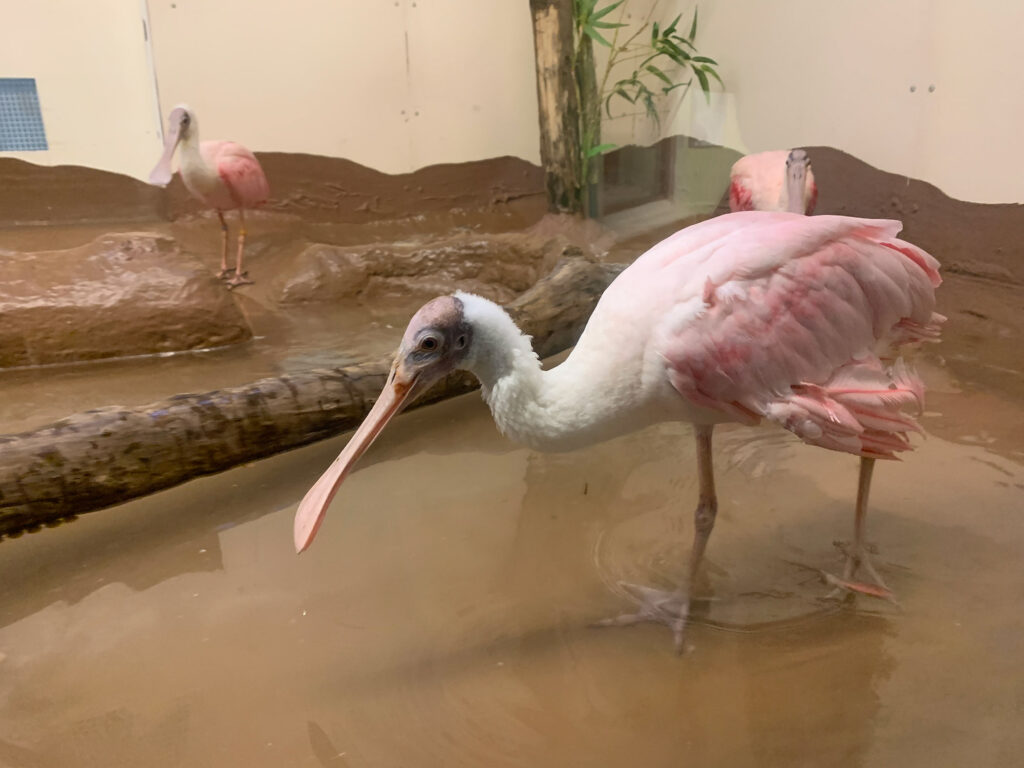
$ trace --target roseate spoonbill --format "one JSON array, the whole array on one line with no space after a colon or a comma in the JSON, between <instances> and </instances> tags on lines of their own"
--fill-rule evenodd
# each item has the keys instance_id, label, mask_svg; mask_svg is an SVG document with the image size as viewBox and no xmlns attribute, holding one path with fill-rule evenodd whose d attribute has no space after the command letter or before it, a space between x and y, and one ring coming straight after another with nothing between
<instances>
[{"instance_id":1,"label":"roseate spoonbill","mask_svg":"<svg viewBox=\"0 0 1024 768\"><path fill-rule=\"evenodd\" d=\"M171 162L176 149L181 145L180 170L184 184L193 197L217 212L222 231L222 260L219 278L231 276L229 287L252 283L242 268L246 233L244 210L256 208L266 202L269 196L269 185L262 168L252 152L240 144L229 141L200 141L198 123L194 112L186 105L179 105L170 111L163 155L149 176L150 183L166 186L172 178ZM235 269L230 269L227 264L229 233L223 212L238 209L240 226Z\"/></svg>"},{"instance_id":2,"label":"roseate spoonbill","mask_svg":"<svg viewBox=\"0 0 1024 768\"><path fill-rule=\"evenodd\" d=\"M813 213L817 200L817 189L807 153L801 149L794 149L788 152L784 150L764 152L743 157L732 166L730 177L729 203L731 211L786 211L809 214Z\"/></svg>"},{"instance_id":3,"label":"roseate spoonbill","mask_svg":"<svg viewBox=\"0 0 1024 768\"><path fill-rule=\"evenodd\" d=\"M696 574L715 521L717 504L712 465L712 433L715 423L773 421L811 445L886 460L911 447L907 434L920 429L904 407L922 407L923 385L899 357L887 364L891 350L905 343L937 338L943 317L933 312L940 265L931 255L897 237L901 222L832 216L809 217L783 212L730 213L686 228L647 251L617 277L602 296L578 342L564 363L544 371L529 342L499 305L462 291L427 302L410 320L382 394L342 452L301 501L294 517L294 543L299 553L309 546L339 485L390 419L432 383L457 368L475 373L499 429L507 436L538 450L567 451L671 419L694 424L700 490L687 580L674 593L628 585L639 610L601 623L607 625L651 621L668 624L680 649ZM870 474L861 477L852 565L868 562L862 534Z\"/></svg>"},{"instance_id":4,"label":"roseate spoonbill","mask_svg":"<svg viewBox=\"0 0 1024 768\"><path fill-rule=\"evenodd\" d=\"M817 190L807 153L801 149L793 149L788 154L783 151L772 151L744 157L735 163L731 171L730 206L733 211L746 210L779 211L784 209L794 213L812 214L817 200ZM858 554L854 553L847 560L847 564L841 579L826 575L835 588L830 596L837 596L844 591L855 591L892 599L891 593L869 560L864 560L865 569L875 581L875 586L851 581L859 564ZM860 477L854 523L855 539L862 525L875 459L863 456L860 460Z\"/></svg>"}]
</instances>

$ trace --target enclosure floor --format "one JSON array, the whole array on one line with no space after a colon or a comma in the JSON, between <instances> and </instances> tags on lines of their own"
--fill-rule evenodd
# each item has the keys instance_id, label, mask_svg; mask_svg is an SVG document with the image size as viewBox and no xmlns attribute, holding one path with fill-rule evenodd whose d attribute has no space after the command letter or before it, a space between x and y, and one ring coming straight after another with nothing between
<instances>
[{"instance_id":1,"label":"enclosure floor","mask_svg":"<svg viewBox=\"0 0 1024 768\"><path fill-rule=\"evenodd\" d=\"M999 766L1013 764L1024 749L1023 706L1024 378L1020 372L1020 289L951 275L942 290L949 331L919 365L931 390L918 451L876 469L868 529L878 565L904 609L865 597L843 607L819 600L828 590L813 570L842 567L833 541L850 535L857 471L855 458L803 446L781 430L728 427L715 431L720 513L708 552L704 594L681 659L662 626L593 630L587 624L629 607L616 586L618 579L673 584L683 575L697 490L693 441L687 426L664 425L570 454L545 455L514 447L499 436L477 394L405 414L379 440L341 491L312 549L300 557L291 548L294 506L347 440L343 436L94 514L70 524L0 543L0 766L42 768L360 766ZM82 402L128 390L97 368L74 384ZM194 361L175 384L178 389L205 389L220 373ZM156 388L165 360L139 365L138 386Z\"/></svg>"}]
</instances>

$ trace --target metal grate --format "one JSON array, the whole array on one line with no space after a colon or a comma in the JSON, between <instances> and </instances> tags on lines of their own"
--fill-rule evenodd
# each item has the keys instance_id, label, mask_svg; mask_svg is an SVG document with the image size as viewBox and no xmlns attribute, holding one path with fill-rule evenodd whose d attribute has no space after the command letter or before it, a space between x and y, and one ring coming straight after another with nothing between
<instances>
[{"instance_id":1,"label":"metal grate","mask_svg":"<svg viewBox=\"0 0 1024 768\"><path fill-rule=\"evenodd\" d=\"M0 151L26 151L47 150L48 146L41 114L35 79L29 78L0 78Z\"/></svg>"}]
</instances>

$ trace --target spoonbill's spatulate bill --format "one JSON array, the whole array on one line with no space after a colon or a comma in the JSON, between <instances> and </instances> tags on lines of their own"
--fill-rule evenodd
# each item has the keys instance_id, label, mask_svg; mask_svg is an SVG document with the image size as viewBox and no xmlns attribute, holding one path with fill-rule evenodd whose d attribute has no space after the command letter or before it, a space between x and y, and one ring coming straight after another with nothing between
<instances>
[{"instance_id":1,"label":"spoonbill's spatulate bill","mask_svg":"<svg viewBox=\"0 0 1024 768\"><path fill-rule=\"evenodd\" d=\"M699 499L688 580L674 593L632 586L640 610L604 623L663 622L672 628L679 648L690 604L690 589L714 523L717 507L711 456L711 436L715 423L773 421L814 446L875 458L890 458L911 448L908 434L920 428L906 410L922 408L923 384L892 351L905 343L937 338L943 318L934 311L939 264L928 253L898 238L900 222L785 213L747 212L724 215L682 230L643 254L611 284L601 299L579 341L565 362L545 372L530 344L503 309L486 299L463 293L437 298L423 306L410 321L382 396L341 454L298 505L293 538L298 552L308 548L341 481L391 418L434 382L456 368L476 374L498 427L506 436L539 450L564 452L667 420L692 422L697 440Z\"/></svg>"},{"instance_id":2,"label":"spoonbill's spatulate bill","mask_svg":"<svg viewBox=\"0 0 1024 768\"><path fill-rule=\"evenodd\" d=\"M229 286L234 286L251 283L242 267L246 233L244 211L264 204L269 196L269 185L262 168L253 153L240 144L229 141L200 141L198 123L194 112L187 105L179 105L172 110L169 116L164 151L149 177L151 183L163 186L169 183L173 175L171 164L175 151L181 146L180 170L184 184L193 197L218 213L222 231L222 257L220 278L229 278ZM232 271L227 265L228 229L223 212L238 209L240 226L235 267Z\"/></svg>"}]
</instances>

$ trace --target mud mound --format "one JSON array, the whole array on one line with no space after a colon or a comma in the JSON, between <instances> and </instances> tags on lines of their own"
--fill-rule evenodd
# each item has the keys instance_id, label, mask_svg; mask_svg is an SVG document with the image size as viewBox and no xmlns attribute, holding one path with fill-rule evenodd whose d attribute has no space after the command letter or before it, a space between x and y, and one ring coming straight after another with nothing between
<instances>
[{"instance_id":1,"label":"mud mound","mask_svg":"<svg viewBox=\"0 0 1024 768\"><path fill-rule=\"evenodd\" d=\"M487 234L467 232L395 243L348 246L313 244L300 253L278 277L271 294L280 304L335 301L355 297L377 297L391 295L431 297L458 289L471 291L503 304L528 289L564 255L581 255L579 223L549 216L526 232Z\"/></svg>"},{"instance_id":2,"label":"mud mound","mask_svg":"<svg viewBox=\"0 0 1024 768\"><path fill-rule=\"evenodd\" d=\"M0 339L0 367L52 364L143 354L181 351L236 343L251 337L251 331L229 291L199 262L181 252L173 239L150 233L106 234L83 246L60 251L23 253L0 250Z\"/></svg>"}]
</instances>

